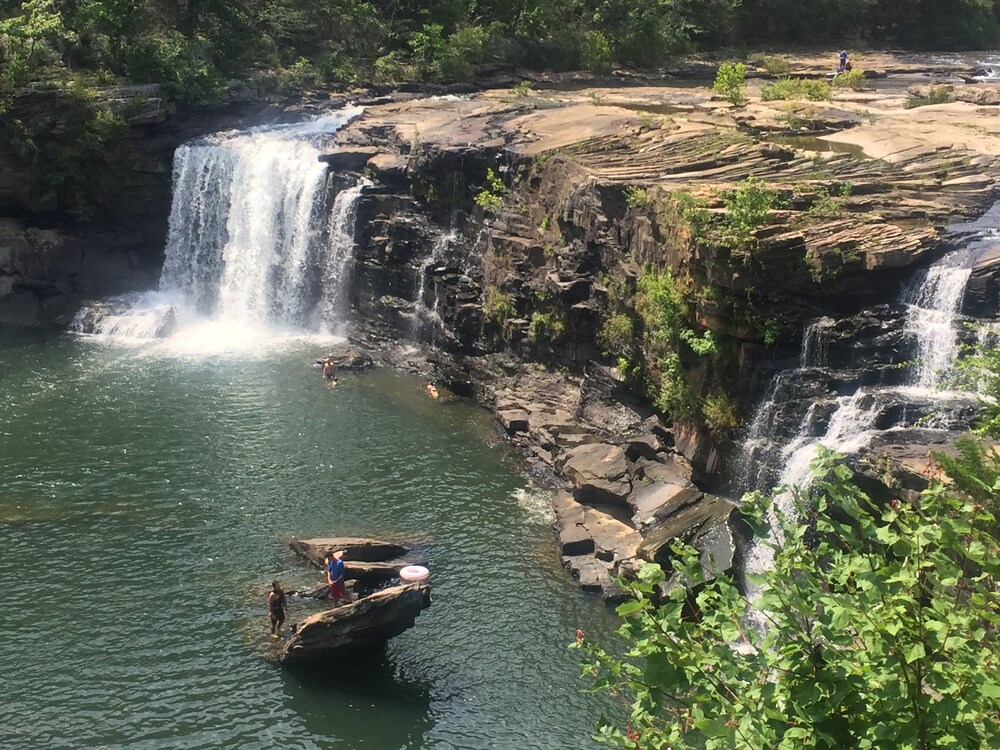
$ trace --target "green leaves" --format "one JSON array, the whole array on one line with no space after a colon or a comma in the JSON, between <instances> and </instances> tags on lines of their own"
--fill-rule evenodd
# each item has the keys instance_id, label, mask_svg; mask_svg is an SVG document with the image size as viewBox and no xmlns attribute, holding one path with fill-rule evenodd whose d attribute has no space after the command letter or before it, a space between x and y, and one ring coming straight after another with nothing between
<instances>
[{"instance_id":1,"label":"green leaves","mask_svg":"<svg viewBox=\"0 0 1000 750\"><path fill-rule=\"evenodd\" d=\"M602 686L629 695L633 703L631 733L607 726L598 737L618 748L761 750L780 748L869 748L873 750L1000 747L1000 681L998 543L991 533L993 517L937 482L914 503L879 509L854 485L850 471L830 453L817 458L815 487L809 495L793 496L798 512L787 517L777 512L774 569L761 575L766 591L753 605L768 626L758 629L747 616L748 607L733 581L724 578L706 581L695 549L679 544L673 550L673 580L688 580L689 591L675 585L663 603L655 602L666 576L659 566L645 565L631 585L636 598L618 607L628 648L627 660L594 647L584 669L600 676ZM753 525L762 544L770 526L760 520ZM758 496L749 505L764 508L767 500Z\"/></svg>"}]
</instances>

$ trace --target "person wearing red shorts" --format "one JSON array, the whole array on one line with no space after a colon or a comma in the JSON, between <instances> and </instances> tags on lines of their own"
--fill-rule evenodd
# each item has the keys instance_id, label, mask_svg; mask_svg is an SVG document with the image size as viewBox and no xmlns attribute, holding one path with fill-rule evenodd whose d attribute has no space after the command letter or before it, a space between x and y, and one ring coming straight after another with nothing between
<instances>
[{"instance_id":1,"label":"person wearing red shorts","mask_svg":"<svg viewBox=\"0 0 1000 750\"><path fill-rule=\"evenodd\" d=\"M343 551L336 551L330 550L327 555L326 564L326 572L328 587L328 597L337 605L342 600L349 600L346 592L345 577L346 573L344 564L342 560L343 555Z\"/></svg>"}]
</instances>

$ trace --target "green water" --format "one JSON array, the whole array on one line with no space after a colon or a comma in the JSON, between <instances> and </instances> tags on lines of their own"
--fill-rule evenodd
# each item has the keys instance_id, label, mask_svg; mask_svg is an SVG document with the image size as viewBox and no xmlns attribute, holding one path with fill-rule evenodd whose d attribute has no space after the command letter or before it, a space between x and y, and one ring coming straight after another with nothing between
<instances>
[{"instance_id":1,"label":"green water","mask_svg":"<svg viewBox=\"0 0 1000 750\"><path fill-rule=\"evenodd\" d=\"M485 413L464 401L431 402L415 380L384 373L345 377L338 388L328 389L309 362L324 349L315 342L288 342L219 353L177 345L121 346L65 337L50 340L8 337L0 340L0 555L6 599L1 646L0 746L15 748L551 748L555 750L592 747L591 731L606 702L581 691L575 654L565 648L578 625L594 635L608 634L615 624L600 602L579 592L560 567L545 496L532 490L495 445ZM381 655L344 666L295 674L268 662L264 590L278 576L290 587L318 582L320 576L298 563L286 548L289 537L324 534L388 536L421 540L432 572L434 605Z\"/></svg>"}]
</instances>

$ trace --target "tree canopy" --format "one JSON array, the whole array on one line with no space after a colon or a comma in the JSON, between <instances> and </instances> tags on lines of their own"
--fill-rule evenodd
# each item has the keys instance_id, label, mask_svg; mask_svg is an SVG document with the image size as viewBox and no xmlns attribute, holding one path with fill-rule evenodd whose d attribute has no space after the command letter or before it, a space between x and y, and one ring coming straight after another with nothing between
<instances>
[{"instance_id":1,"label":"tree canopy","mask_svg":"<svg viewBox=\"0 0 1000 750\"><path fill-rule=\"evenodd\" d=\"M1000 0L503 0L145 0L0 0L0 52L6 85L19 85L55 71L84 71L109 78L168 83L189 98L208 98L224 79L262 69L283 71L293 83L421 80L460 81L483 69L509 67L609 70L612 65L658 66L675 54L724 46L884 42L938 48L982 48L1000 40Z\"/></svg>"}]
</instances>

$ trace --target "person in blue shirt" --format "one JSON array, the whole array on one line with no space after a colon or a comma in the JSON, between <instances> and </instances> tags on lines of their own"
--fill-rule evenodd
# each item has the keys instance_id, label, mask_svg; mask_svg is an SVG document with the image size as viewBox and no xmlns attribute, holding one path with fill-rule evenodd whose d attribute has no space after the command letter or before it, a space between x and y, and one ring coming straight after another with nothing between
<instances>
[{"instance_id":1,"label":"person in blue shirt","mask_svg":"<svg viewBox=\"0 0 1000 750\"><path fill-rule=\"evenodd\" d=\"M839 57L839 66L837 72L841 73L845 72L846 66L847 64L848 54L846 50L841 50Z\"/></svg>"},{"instance_id":2,"label":"person in blue shirt","mask_svg":"<svg viewBox=\"0 0 1000 750\"><path fill-rule=\"evenodd\" d=\"M342 560L344 554L343 551L337 551L329 550L325 562L325 567L328 586L328 596L335 604L339 604L341 600L349 600L346 590L346 582L345 580L346 572L344 564Z\"/></svg>"}]
</instances>

